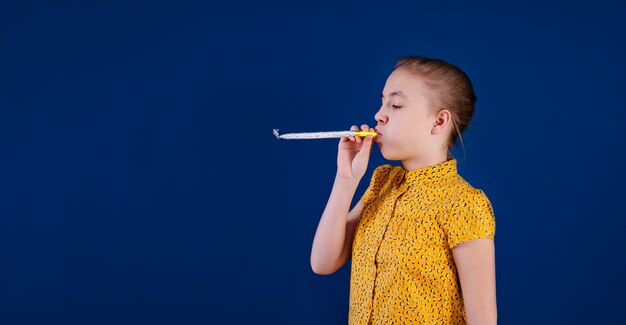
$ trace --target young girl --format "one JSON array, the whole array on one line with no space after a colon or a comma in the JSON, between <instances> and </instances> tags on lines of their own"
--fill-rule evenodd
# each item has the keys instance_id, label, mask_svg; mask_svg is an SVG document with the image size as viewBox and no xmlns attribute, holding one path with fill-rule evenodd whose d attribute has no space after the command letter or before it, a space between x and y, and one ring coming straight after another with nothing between
<instances>
[{"instance_id":1,"label":"young girl","mask_svg":"<svg viewBox=\"0 0 626 325\"><path fill-rule=\"evenodd\" d=\"M382 95L382 105L375 115L377 137L341 137L338 146L337 173L329 199L318 226L312 246L311 267L316 274L333 274L351 258L349 324L496 324L495 255L494 247L495 217L490 201L482 190L471 185L457 173L457 160L451 156L452 148L472 119L476 98L469 78L457 67L443 60L412 56L399 59L387 80ZM349 208L358 185L366 170L373 141L377 143L385 160L401 160L402 166L384 164L375 169L368 188L353 209ZM363 123L361 130L373 130ZM355 124L350 130L360 130Z\"/></svg>"}]
</instances>

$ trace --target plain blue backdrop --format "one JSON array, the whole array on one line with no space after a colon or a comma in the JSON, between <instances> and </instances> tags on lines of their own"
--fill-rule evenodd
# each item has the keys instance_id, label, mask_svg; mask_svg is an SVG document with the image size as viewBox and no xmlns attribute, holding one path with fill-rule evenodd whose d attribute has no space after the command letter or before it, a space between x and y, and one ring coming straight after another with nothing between
<instances>
[{"instance_id":1,"label":"plain blue backdrop","mask_svg":"<svg viewBox=\"0 0 626 325\"><path fill-rule=\"evenodd\" d=\"M626 5L605 1L360 2L356 1L263 2L99 1L67 2L2 1L0 13L0 324L347 324L350 263L331 276L314 275L309 264L311 243L334 180L338 139L312 140L277 140L270 131L278 127L283 133L340 130L365 123L373 127L384 83L398 57L411 54L442 58L461 67L472 79L478 99L474 119L454 153L460 174L490 197L496 216L497 301L500 324L602 324L623 322L626 303L625 228L626 139L624 135L626 68ZM386 162L375 145L368 169L352 204L361 197L375 167Z\"/></svg>"}]
</instances>

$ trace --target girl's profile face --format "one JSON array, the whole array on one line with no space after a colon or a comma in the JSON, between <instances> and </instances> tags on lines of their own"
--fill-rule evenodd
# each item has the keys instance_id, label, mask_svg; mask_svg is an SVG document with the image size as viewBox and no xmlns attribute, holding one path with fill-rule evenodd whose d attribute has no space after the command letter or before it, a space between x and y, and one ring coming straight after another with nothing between
<instances>
[{"instance_id":1,"label":"girl's profile face","mask_svg":"<svg viewBox=\"0 0 626 325\"><path fill-rule=\"evenodd\" d=\"M430 91L423 82L421 78L414 75L401 68L394 70L389 76L382 92L382 105L374 117L378 123L375 129L381 134L376 140L383 156L389 160L403 160L422 156L426 152L432 149L431 129L435 126L435 116L426 95Z\"/></svg>"}]
</instances>

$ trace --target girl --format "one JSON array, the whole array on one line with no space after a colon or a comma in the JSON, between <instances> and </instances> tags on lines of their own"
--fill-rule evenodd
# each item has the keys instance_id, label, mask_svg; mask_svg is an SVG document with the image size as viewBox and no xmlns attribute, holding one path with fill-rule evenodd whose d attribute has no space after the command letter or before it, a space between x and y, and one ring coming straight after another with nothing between
<instances>
[{"instance_id":1,"label":"girl","mask_svg":"<svg viewBox=\"0 0 626 325\"><path fill-rule=\"evenodd\" d=\"M311 267L316 274L333 274L351 258L349 324L496 324L495 255L494 241L495 217L490 201L482 190L471 185L457 173L457 160L451 156L452 148L472 119L476 98L470 80L463 71L443 60L407 55L399 59L387 80L382 95L382 105L375 115L377 137L341 137L338 146L337 172L331 193L315 234L311 255ZM373 141L377 143L385 160L401 160L401 166L385 164L375 168L368 188L353 209L348 211L358 185L366 170ZM364 123L360 130L373 130ZM359 130L355 124L350 130Z\"/></svg>"}]
</instances>

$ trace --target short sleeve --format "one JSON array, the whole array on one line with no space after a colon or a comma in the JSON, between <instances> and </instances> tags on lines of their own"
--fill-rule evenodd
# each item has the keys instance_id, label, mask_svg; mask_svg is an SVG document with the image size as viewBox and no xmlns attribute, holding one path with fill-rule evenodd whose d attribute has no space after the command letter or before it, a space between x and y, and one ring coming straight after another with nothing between
<instances>
[{"instance_id":1,"label":"short sleeve","mask_svg":"<svg viewBox=\"0 0 626 325\"><path fill-rule=\"evenodd\" d=\"M467 241L478 238L488 238L493 239L495 235L495 215L491 203L485 193L479 189L475 189L463 194L458 201L453 203L450 211L444 223L444 228L446 232L448 244L451 249L460 244Z\"/></svg>"},{"instance_id":2,"label":"short sleeve","mask_svg":"<svg viewBox=\"0 0 626 325\"><path fill-rule=\"evenodd\" d=\"M376 198L380 193L383 185L387 178L392 167L392 165L386 164L377 167L374 171L368 187L361 198L361 201L366 205Z\"/></svg>"}]
</instances>

